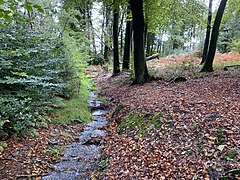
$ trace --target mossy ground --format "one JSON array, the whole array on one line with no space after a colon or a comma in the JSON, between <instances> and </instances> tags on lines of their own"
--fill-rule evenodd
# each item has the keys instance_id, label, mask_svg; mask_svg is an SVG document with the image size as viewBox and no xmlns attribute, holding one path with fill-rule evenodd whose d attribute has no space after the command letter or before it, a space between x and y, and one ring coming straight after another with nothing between
<instances>
[{"instance_id":1,"label":"mossy ground","mask_svg":"<svg viewBox=\"0 0 240 180\"><path fill-rule=\"evenodd\" d=\"M88 105L87 100L89 96L89 93L93 86L89 79L85 78L84 77L81 81L80 91L79 94L75 94L70 100L65 100L61 102L65 105L60 108L53 111L55 117L52 120L53 123L59 123L68 124L70 123L72 119L77 119L84 123L89 122L91 121L92 117L91 112Z\"/></svg>"},{"instance_id":2,"label":"mossy ground","mask_svg":"<svg viewBox=\"0 0 240 180\"><path fill-rule=\"evenodd\" d=\"M138 136L143 135L149 131L155 128L160 128L162 125L162 116L164 112L156 113L151 115L149 114L145 114L138 112L131 112L123 118L123 119L120 123L118 130L119 133L123 133L126 129L136 130L136 135Z\"/></svg>"}]
</instances>

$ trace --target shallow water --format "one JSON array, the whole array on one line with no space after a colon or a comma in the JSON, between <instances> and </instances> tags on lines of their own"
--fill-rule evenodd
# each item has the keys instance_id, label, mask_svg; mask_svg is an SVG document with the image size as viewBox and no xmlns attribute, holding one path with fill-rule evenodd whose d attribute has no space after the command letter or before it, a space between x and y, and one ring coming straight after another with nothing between
<instances>
[{"instance_id":1,"label":"shallow water","mask_svg":"<svg viewBox=\"0 0 240 180\"><path fill-rule=\"evenodd\" d=\"M99 139L105 135L105 131L98 129L106 124L106 118L103 116L108 112L102 108L102 102L96 100L97 96L95 93L91 92L90 97L88 101L90 107L95 110L91 113L94 117L93 121L86 125L83 132L82 131L79 138L79 142L74 142L66 147L63 155L58 163L54 165L53 170L46 176L42 177L43 180L73 180L77 179L81 180L86 179L90 179L91 173L98 171L99 167L99 162L101 150L101 146L99 146Z\"/></svg>"}]
</instances>

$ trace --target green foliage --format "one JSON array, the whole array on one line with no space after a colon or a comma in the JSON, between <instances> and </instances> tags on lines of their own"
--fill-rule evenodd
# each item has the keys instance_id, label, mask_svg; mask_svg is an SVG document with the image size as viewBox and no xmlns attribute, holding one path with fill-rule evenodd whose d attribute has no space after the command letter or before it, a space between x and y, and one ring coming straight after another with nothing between
<instances>
[{"instance_id":1,"label":"green foliage","mask_svg":"<svg viewBox=\"0 0 240 180\"><path fill-rule=\"evenodd\" d=\"M239 65L239 59L234 60L236 59L230 61L226 61L222 62L224 61L219 61L215 62L213 66L214 66L214 69L222 69L227 66L236 66L237 69L237 66L235 65Z\"/></svg>"},{"instance_id":2,"label":"green foliage","mask_svg":"<svg viewBox=\"0 0 240 180\"><path fill-rule=\"evenodd\" d=\"M5 147L6 149L7 145L5 142L0 141L0 152L4 150Z\"/></svg>"},{"instance_id":3,"label":"green foliage","mask_svg":"<svg viewBox=\"0 0 240 180\"><path fill-rule=\"evenodd\" d=\"M63 87L64 84L57 78L59 78L53 70L57 71L60 69L53 67L57 65L57 61L52 55L54 47L47 38L45 39L39 34L35 32L27 30L25 24L14 24L5 23L5 26L1 28L2 32L0 36L1 40L0 51L1 52L0 59L1 60L0 67L0 96L1 94L0 102L1 108L0 112L1 130L7 133L23 133L30 132L29 130L36 126L36 119L40 110L39 106L45 101L57 94L58 89Z\"/></svg>"},{"instance_id":4,"label":"green foliage","mask_svg":"<svg viewBox=\"0 0 240 180\"><path fill-rule=\"evenodd\" d=\"M22 22L26 21L26 19L22 13L22 11L26 11L31 12L35 11L36 12L43 13L45 12L41 5L29 1L15 0L0 0L0 19L1 19L5 20L0 22L0 26L6 26L2 22L6 21L8 22L12 22L14 19L18 21Z\"/></svg>"},{"instance_id":5,"label":"green foliage","mask_svg":"<svg viewBox=\"0 0 240 180\"><path fill-rule=\"evenodd\" d=\"M191 57L190 60L183 60L181 65L182 69L186 69L185 70L189 69L193 69L196 65L194 62L194 57Z\"/></svg>"},{"instance_id":6,"label":"green foliage","mask_svg":"<svg viewBox=\"0 0 240 180\"><path fill-rule=\"evenodd\" d=\"M0 119L0 136L7 134L29 134L36 135L35 127L40 124L44 124L44 119L40 117L48 111L62 105L53 106L57 99L59 104L62 98L69 98L80 91L80 80L85 70L87 55L87 48L79 41L77 41L66 33L60 37L55 31L49 31L50 26L56 25L52 18L52 24L46 24L40 20L41 26L37 23L33 23L34 19L31 19L31 22L24 21L22 22L13 18L10 23L4 19L2 28L0 27L1 32L0 37ZM34 11L34 9L38 9L36 13L43 12L40 5L26 1L24 5L28 11ZM13 8L17 12L19 16L25 17L25 14ZM10 4L4 4L4 8L10 8ZM41 13L36 16L37 18L41 17ZM48 23L51 22L51 18L48 18ZM0 9L3 7L0 4ZM10 3L10 1L5 2Z\"/></svg>"},{"instance_id":7,"label":"green foliage","mask_svg":"<svg viewBox=\"0 0 240 180\"><path fill-rule=\"evenodd\" d=\"M103 157L99 163L98 165L99 165L101 171L105 169L103 168L105 168L108 161L108 157Z\"/></svg>"},{"instance_id":8,"label":"green foliage","mask_svg":"<svg viewBox=\"0 0 240 180\"><path fill-rule=\"evenodd\" d=\"M29 132L29 128L35 127L36 126L36 122L35 118L37 114L34 110L31 104L32 103L30 98L21 100L16 98L10 98L8 95L7 98L4 97L0 99L0 104L1 108L0 117L1 124L0 129L0 135L4 133L3 130L7 133L15 132L18 133L25 133Z\"/></svg>"},{"instance_id":9,"label":"green foliage","mask_svg":"<svg viewBox=\"0 0 240 180\"><path fill-rule=\"evenodd\" d=\"M52 146L54 147L50 147L44 150L43 154L44 152L44 156L45 155L49 157L51 157L52 162L53 161L57 160L63 151L63 148L59 146Z\"/></svg>"},{"instance_id":10,"label":"green foliage","mask_svg":"<svg viewBox=\"0 0 240 180\"><path fill-rule=\"evenodd\" d=\"M239 52L240 54L240 40L236 40L232 42L231 45L231 51L235 52Z\"/></svg>"},{"instance_id":11,"label":"green foliage","mask_svg":"<svg viewBox=\"0 0 240 180\"><path fill-rule=\"evenodd\" d=\"M239 52L240 50L239 51L240 44L239 46L240 28L240 22L239 24L240 15L239 0L232 0L230 1L229 1L226 7L223 18L222 23L220 30L218 44L218 50L222 53L229 52L230 50Z\"/></svg>"}]
</instances>

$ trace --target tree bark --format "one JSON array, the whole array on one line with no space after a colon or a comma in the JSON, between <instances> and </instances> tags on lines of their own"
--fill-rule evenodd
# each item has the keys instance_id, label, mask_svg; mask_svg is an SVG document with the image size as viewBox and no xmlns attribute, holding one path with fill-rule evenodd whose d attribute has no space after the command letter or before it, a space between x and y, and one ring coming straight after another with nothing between
<instances>
[{"instance_id":1,"label":"tree bark","mask_svg":"<svg viewBox=\"0 0 240 180\"><path fill-rule=\"evenodd\" d=\"M123 54L123 35L124 31L123 27L125 15L125 11L123 8L121 14L121 19L119 27L120 39L120 56L122 60Z\"/></svg>"},{"instance_id":2,"label":"tree bark","mask_svg":"<svg viewBox=\"0 0 240 180\"><path fill-rule=\"evenodd\" d=\"M105 21L105 8L103 4L102 9L103 9L102 12L103 10L102 15L102 20L103 18L102 23L101 29L102 27L101 32L101 37L100 35L101 43L101 54L104 54L104 35ZM104 60L105 62L105 59Z\"/></svg>"},{"instance_id":3,"label":"tree bark","mask_svg":"<svg viewBox=\"0 0 240 180\"><path fill-rule=\"evenodd\" d=\"M120 72L119 61L118 39L118 21L119 13L117 9L114 9L113 16L114 14L113 25L113 42L114 48L113 52L114 50L113 65L113 76L117 75Z\"/></svg>"},{"instance_id":4,"label":"tree bark","mask_svg":"<svg viewBox=\"0 0 240 180\"><path fill-rule=\"evenodd\" d=\"M154 33L151 32L147 32L147 40L146 47L147 45L146 50L146 56L150 56L153 52L154 40L155 36L154 38Z\"/></svg>"},{"instance_id":5,"label":"tree bark","mask_svg":"<svg viewBox=\"0 0 240 180\"><path fill-rule=\"evenodd\" d=\"M219 29L221 22L224 11L226 6L227 0L221 0L217 13L214 23L211 36L210 44L208 53L207 58L201 71L202 72L212 72L213 70L213 62L216 50L217 45L217 41L219 33Z\"/></svg>"},{"instance_id":6,"label":"tree bark","mask_svg":"<svg viewBox=\"0 0 240 180\"><path fill-rule=\"evenodd\" d=\"M129 6L127 17L126 27L125 34L125 43L124 48L123 61L123 65L122 69L124 70L128 70L129 69L130 57L131 42L132 36L132 21L130 20L129 13L130 8Z\"/></svg>"},{"instance_id":7,"label":"tree bark","mask_svg":"<svg viewBox=\"0 0 240 180\"><path fill-rule=\"evenodd\" d=\"M145 40L144 25L143 6L143 0L131 0L129 1L131 6L133 23L134 39L134 66L135 78L132 84L144 84L149 78L149 76L146 64L145 57L144 49L145 45L144 38Z\"/></svg>"},{"instance_id":8,"label":"tree bark","mask_svg":"<svg viewBox=\"0 0 240 180\"><path fill-rule=\"evenodd\" d=\"M106 17L105 21L106 19L105 24L105 28L103 30L104 48L104 63L108 63L108 57L110 48L109 47L109 36L108 38L109 34L108 36L109 23L109 19L110 11L109 12L108 8L106 8L105 13L105 19Z\"/></svg>"},{"instance_id":9,"label":"tree bark","mask_svg":"<svg viewBox=\"0 0 240 180\"><path fill-rule=\"evenodd\" d=\"M93 26L91 17L92 17L91 11L88 7L87 10L88 19L89 27L90 35L91 37L90 42L92 43L93 47L93 51L96 55L97 53L95 41L94 29Z\"/></svg>"},{"instance_id":10,"label":"tree bark","mask_svg":"<svg viewBox=\"0 0 240 180\"><path fill-rule=\"evenodd\" d=\"M208 14L207 27L205 40L203 52L202 60L200 64L203 64L205 61L207 57L208 50L209 44L210 35L211 27L212 11L212 0L209 0L209 7Z\"/></svg>"}]
</instances>

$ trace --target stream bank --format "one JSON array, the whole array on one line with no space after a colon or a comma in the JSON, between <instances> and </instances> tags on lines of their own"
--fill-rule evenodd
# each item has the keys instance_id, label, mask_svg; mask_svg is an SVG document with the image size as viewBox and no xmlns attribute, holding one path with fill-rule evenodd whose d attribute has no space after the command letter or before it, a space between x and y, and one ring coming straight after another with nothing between
<instances>
[{"instance_id":1,"label":"stream bank","mask_svg":"<svg viewBox=\"0 0 240 180\"><path fill-rule=\"evenodd\" d=\"M89 96L88 103L91 109L92 109L93 121L86 125L84 129L80 134L78 142L74 142L67 146L65 150L63 155L58 163L53 166L53 170L46 176L41 179L45 180L49 180L56 179L54 180L67 179L71 180L74 179L90 179L91 174L99 170L99 162L101 154L101 149L100 142L102 138L105 134L101 127L107 124L105 115L108 111L103 108L103 103L97 100L97 94L91 92Z\"/></svg>"}]
</instances>

